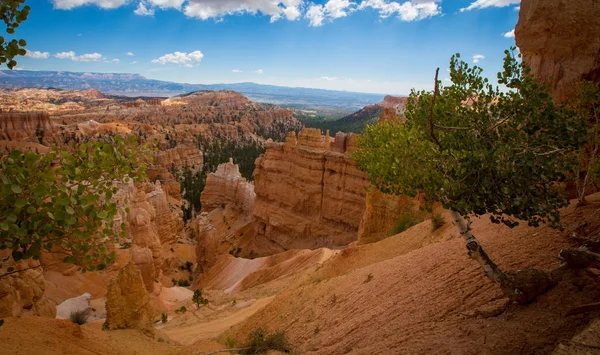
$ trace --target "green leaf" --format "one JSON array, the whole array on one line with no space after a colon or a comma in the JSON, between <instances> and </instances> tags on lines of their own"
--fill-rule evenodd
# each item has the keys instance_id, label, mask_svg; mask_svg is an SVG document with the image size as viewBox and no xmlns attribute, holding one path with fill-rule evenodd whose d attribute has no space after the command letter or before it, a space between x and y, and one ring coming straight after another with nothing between
<instances>
[{"instance_id":1,"label":"green leaf","mask_svg":"<svg viewBox=\"0 0 600 355\"><path fill-rule=\"evenodd\" d=\"M74 215L74 211L72 207L70 206L66 206L65 209L67 213L72 215L73 213Z\"/></svg>"},{"instance_id":2,"label":"green leaf","mask_svg":"<svg viewBox=\"0 0 600 355\"><path fill-rule=\"evenodd\" d=\"M23 259L23 253L21 251L15 250L14 250L11 255L14 261L17 262Z\"/></svg>"},{"instance_id":3,"label":"green leaf","mask_svg":"<svg viewBox=\"0 0 600 355\"><path fill-rule=\"evenodd\" d=\"M70 255L70 256L65 257L63 260L64 263L72 264L76 264L77 262L77 261L76 257Z\"/></svg>"},{"instance_id":4,"label":"green leaf","mask_svg":"<svg viewBox=\"0 0 600 355\"><path fill-rule=\"evenodd\" d=\"M15 207L18 208L23 208L26 204L27 206L27 201L23 199L20 199L15 202Z\"/></svg>"},{"instance_id":5,"label":"green leaf","mask_svg":"<svg viewBox=\"0 0 600 355\"><path fill-rule=\"evenodd\" d=\"M17 185L13 185L12 184L11 189L15 194L20 194L22 191L21 187Z\"/></svg>"},{"instance_id":6,"label":"green leaf","mask_svg":"<svg viewBox=\"0 0 600 355\"><path fill-rule=\"evenodd\" d=\"M106 219L108 217L108 213L105 211L102 211L98 212L97 216L102 219Z\"/></svg>"}]
</instances>

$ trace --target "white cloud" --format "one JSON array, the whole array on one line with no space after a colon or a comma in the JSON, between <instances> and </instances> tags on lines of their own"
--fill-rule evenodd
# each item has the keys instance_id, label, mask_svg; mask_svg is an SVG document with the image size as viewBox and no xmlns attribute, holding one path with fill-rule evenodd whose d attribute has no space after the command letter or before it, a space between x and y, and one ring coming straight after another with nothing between
<instances>
[{"instance_id":1,"label":"white cloud","mask_svg":"<svg viewBox=\"0 0 600 355\"><path fill-rule=\"evenodd\" d=\"M106 60L106 62L113 63L117 64L120 63L120 59L116 58L111 60Z\"/></svg>"},{"instance_id":2,"label":"white cloud","mask_svg":"<svg viewBox=\"0 0 600 355\"><path fill-rule=\"evenodd\" d=\"M162 9L174 8L175 9L181 9L182 6L185 0L146 0L150 5L158 7Z\"/></svg>"},{"instance_id":3,"label":"white cloud","mask_svg":"<svg viewBox=\"0 0 600 355\"><path fill-rule=\"evenodd\" d=\"M154 14L154 9L150 7L146 4L144 2L140 2L138 5L138 6L134 12L136 15L143 16L153 16Z\"/></svg>"},{"instance_id":4,"label":"white cloud","mask_svg":"<svg viewBox=\"0 0 600 355\"><path fill-rule=\"evenodd\" d=\"M163 65L168 63L172 63L182 65L188 67L192 67L196 64L200 63L204 56L202 52L198 50L190 53L182 52L177 51L173 53L166 54L156 59L152 60L152 63L161 64Z\"/></svg>"},{"instance_id":5,"label":"white cloud","mask_svg":"<svg viewBox=\"0 0 600 355\"><path fill-rule=\"evenodd\" d=\"M28 50L26 54L26 57L29 57L35 59L48 59L50 55L50 53L48 52L32 51Z\"/></svg>"},{"instance_id":6,"label":"white cloud","mask_svg":"<svg viewBox=\"0 0 600 355\"><path fill-rule=\"evenodd\" d=\"M477 64L478 63L482 60L486 59L485 58L485 56L480 54L477 54L473 56L473 63Z\"/></svg>"},{"instance_id":7,"label":"white cloud","mask_svg":"<svg viewBox=\"0 0 600 355\"><path fill-rule=\"evenodd\" d=\"M339 78L335 77L322 76L321 79L328 81L334 81L338 79Z\"/></svg>"},{"instance_id":8,"label":"white cloud","mask_svg":"<svg viewBox=\"0 0 600 355\"><path fill-rule=\"evenodd\" d=\"M355 3L348 0L330 0L323 5L317 4L311 4L307 11L305 16L309 21L309 25L315 27L322 26L325 19L332 21L337 18L344 17L355 10Z\"/></svg>"},{"instance_id":9,"label":"white cloud","mask_svg":"<svg viewBox=\"0 0 600 355\"><path fill-rule=\"evenodd\" d=\"M513 10L518 12L519 10L520 12L520 6L515 6L517 7L513 8Z\"/></svg>"},{"instance_id":10,"label":"white cloud","mask_svg":"<svg viewBox=\"0 0 600 355\"><path fill-rule=\"evenodd\" d=\"M258 74L262 74L265 72L261 69L259 69L254 72Z\"/></svg>"},{"instance_id":11,"label":"white cloud","mask_svg":"<svg viewBox=\"0 0 600 355\"><path fill-rule=\"evenodd\" d=\"M305 16L309 21L309 25L317 27L322 25L325 18L324 9L322 5L316 5L312 4L309 8Z\"/></svg>"},{"instance_id":12,"label":"white cloud","mask_svg":"<svg viewBox=\"0 0 600 355\"><path fill-rule=\"evenodd\" d=\"M354 3L348 0L329 0L325 5L326 12L330 17L334 18L338 18L347 16L348 11L352 13L353 9Z\"/></svg>"},{"instance_id":13,"label":"white cloud","mask_svg":"<svg viewBox=\"0 0 600 355\"><path fill-rule=\"evenodd\" d=\"M515 36L515 31L514 29L508 32L503 34L504 37L507 38L514 38Z\"/></svg>"},{"instance_id":14,"label":"white cloud","mask_svg":"<svg viewBox=\"0 0 600 355\"><path fill-rule=\"evenodd\" d=\"M476 0L467 7L460 10L461 12L474 10L477 9L481 9L491 7L504 7L515 4L520 4L521 0Z\"/></svg>"},{"instance_id":15,"label":"white cloud","mask_svg":"<svg viewBox=\"0 0 600 355\"><path fill-rule=\"evenodd\" d=\"M396 14L400 20L408 22L421 20L442 14L442 8L436 3L442 0L433 0L429 1L425 0L415 0L407 1L401 4L395 1L388 2L388 0L365 0L360 4L359 9L362 10L368 8L372 8L379 11L380 18L387 18Z\"/></svg>"},{"instance_id":16,"label":"white cloud","mask_svg":"<svg viewBox=\"0 0 600 355\"><path fill-rule=\"evenodd\" d=\"M240 73L243 71L236 69L232 70L233 73Z\"/></svg>"},{"instance_id":17,"label":"white cloud","mask_svg":"<svg viewBox=\"0 0 600 355\"><path fill-rule=\"evenodd\" d=\"M55 9L69 10L79 6L90 5L94 5L104 9L112 9L117 8L126 4L130 0L52 0Z\"/></svg>"},{"instance_id":18,"label":"white cloud","mask_svg":"<svg viewBox=\"0 0 600 355\"><path fill-rule=\"evenodd\" d=\"M67 51L69 52L64 52L56 53L53 57L60 59L69 59L75 61L87 62L94 61L98 61L104 58L103 57L100 53L91 53L85 54L78 56L72 51Z\"/></svg>"},{"instance_id":19,"label":"white cloud","mask_svg":"<svg viewBox=\"0 0 600 355\"><path fill-rule=\"evenodd\" d=\"M134 56L136 55L132 52L127 52L126 55L129 56Z\"/></svg>"},{"instance_id":20,"label":"white cloud","mask_svg":"<svg viewBox=\"0 0 600 355\"><path fill-rule=\"evenodd\" d=\"M260 12L264 15L270 16L272 23L283 17L287 18L288 20L293 21L300 17L300 6L304 0L189 0L184 9L185 16L206 20L212 18L220 18L227 15L241 14L246 13L256 14Z\"/></svg>"},{"instance_id":21,"label":"white cloud","mask_svg":"<svg viewBox=\"0 0 600 355\"><path fill-rule=\"evenodd\" d=\"M137 64L137 61L134 61L129 64Z\"/></svg>"}]
</instances>

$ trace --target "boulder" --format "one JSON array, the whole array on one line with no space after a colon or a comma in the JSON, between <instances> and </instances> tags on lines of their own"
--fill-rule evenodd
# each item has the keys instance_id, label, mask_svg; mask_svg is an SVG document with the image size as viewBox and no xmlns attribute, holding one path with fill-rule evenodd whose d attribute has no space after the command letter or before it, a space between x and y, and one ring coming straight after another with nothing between
<instances>
[{"instance_id":1,"label":"boulder","mask_svg":"<svg viewBox=\"0 0 600 355\"><path fill-rule=\"evenodd\" d=\"M92 297L90 293L84 293L83 295L73 298L68 299L56 306L56 319L69 319L72 312L84 312L88 315L91 310L90 302Z\"/></svg>"}]
</instances>

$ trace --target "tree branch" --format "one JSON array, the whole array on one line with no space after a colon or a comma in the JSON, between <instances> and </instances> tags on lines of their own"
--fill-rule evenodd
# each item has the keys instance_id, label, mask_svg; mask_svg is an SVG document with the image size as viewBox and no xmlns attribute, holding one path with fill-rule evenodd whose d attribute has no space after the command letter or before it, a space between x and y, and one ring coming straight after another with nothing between
<instances>
[{"instance_id":1,"label":"tree branch","mask_svg":"<svg viewBox=\"0 0 600 355\"><path fill-rule=\"evenodd\" d=\"M11 271L0 275L0 279L2 279L4 277L8 276L12 274L23 272L28 270L37 268L42 267L43 269L43 265L40 264L40 265L35 266L23 269Z\"/></svg>"},{"instance_id":2,"label":"tree branch","mask_svg":"<svg viewBox=\"0 0 600 355\"><path fill-rule=\"evenodd\" d=\"M435 103L439 90L438 75L439 77L439 68L436 69L435 80L434 90L430 111L429 123L430 129L430 133L431 137L438 147L442 147L434 132L434 127L435 125L433 117Z\"/></svg>"}]
</instances>

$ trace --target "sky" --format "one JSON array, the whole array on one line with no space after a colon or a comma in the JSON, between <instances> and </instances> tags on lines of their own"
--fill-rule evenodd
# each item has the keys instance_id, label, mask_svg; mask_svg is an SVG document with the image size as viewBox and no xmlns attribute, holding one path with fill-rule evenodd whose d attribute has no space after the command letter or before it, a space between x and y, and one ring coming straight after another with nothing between
<instances>
[{"instance_id":1,"label":"sky","mask_svg":"<svg viewBox=\"0 0 600 355\"><path fill-rule=\"evenodd\" d=\"M298 87L306 87L387 94L408 94L411 88L432 89L436 67L447 68L451 55L460 52L464 60L482 67L486 75L493 79L502 66L503 51L514 45L514 28L518 20L519 0L205 0L26 0L31 9L29 17L17 30L16 37L27 39L28 55L18 59L19 69L88 72L137 73L148 78L185 83L226 83L247 82Z\"/></svg>"}]
</instances>

